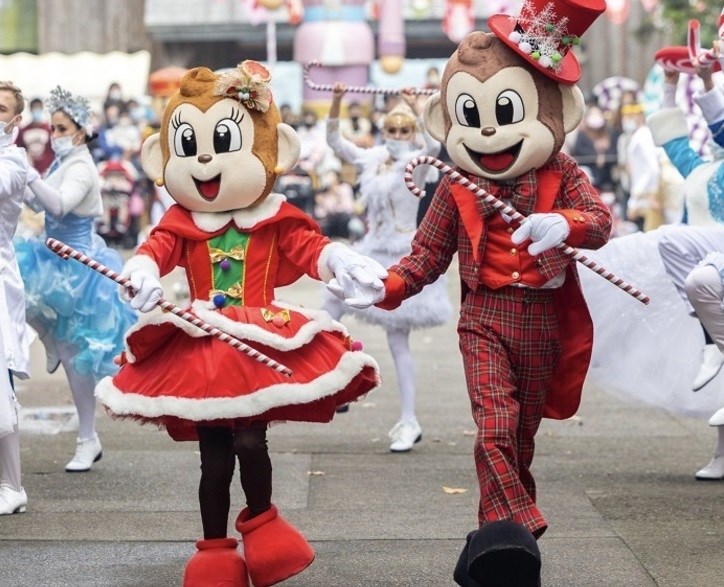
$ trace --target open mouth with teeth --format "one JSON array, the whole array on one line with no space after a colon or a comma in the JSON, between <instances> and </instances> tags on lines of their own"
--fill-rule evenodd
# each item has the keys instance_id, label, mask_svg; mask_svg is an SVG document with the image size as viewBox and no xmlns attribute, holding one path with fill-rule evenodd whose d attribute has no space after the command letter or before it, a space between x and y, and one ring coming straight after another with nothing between
<instances>
[{"instance_id":1,"label":"open mouth with teeth","mask_svg":"<svg viewBox=\"0 0 724 587\"><path fill-rule=\"evenodd\" d=\"M486 153L474 151L463 145L471 158L483 170L490 173L499 173L503 172L512 166L516 161L522 147L523 139L513 146L501 151L490 153Z\"/></svg>"},{"instance_id":2,"label":"open mouth with teeth","mask_svg":"<svg viewBox=\"0 0 724 587\"><path fill-rule=\"evenodd\" d=\"M193 177L197 190L204 199L208 201L213 201L218 195L220 187L220 181L221 177L220 174L208 180L203 181Z\"/></svg>"}]
</instances>

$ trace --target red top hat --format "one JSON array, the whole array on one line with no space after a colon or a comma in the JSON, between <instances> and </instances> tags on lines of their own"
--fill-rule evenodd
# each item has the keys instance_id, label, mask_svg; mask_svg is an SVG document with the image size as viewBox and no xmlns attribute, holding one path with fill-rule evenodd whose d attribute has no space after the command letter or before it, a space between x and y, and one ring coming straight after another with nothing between
<instances>
[{"instance_id":1,"label":"red top hat","mask_svg":"<svg viewBox=\"0 0 724 587\"><path fill-rule=\"evenodd\" d=\"M580 37L606 9L605 0L525 0L518 18L503 14L492 15L487 22L490 30L519 55L544 74L560 83L575 84L581 77L580 65L571 48L580 43Z\"/></svg>"}]
</instances>

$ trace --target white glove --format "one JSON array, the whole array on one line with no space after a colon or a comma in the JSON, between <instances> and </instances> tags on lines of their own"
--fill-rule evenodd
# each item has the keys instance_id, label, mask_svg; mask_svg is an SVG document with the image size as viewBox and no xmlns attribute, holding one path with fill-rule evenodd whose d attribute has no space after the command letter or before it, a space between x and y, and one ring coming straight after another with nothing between
<instances>
[{"instance_id":1,"label":"white glove","mask_svg":"<svg viewBox=\"0 0 724 587\"><path fill-rule=\"evenodd\" d=\"M122 288L122 298L130 302L131 307L142 312L148 312L155 308L158 301L162 298L163 292L162 286L156 277L148 271L142 269L138 269L126 276L129 280L134 292L129 292L128 288Z\"/></svg>"},{"instance_id":2,"label":"white glove","mask_svg":"<svg viewBox=\"0 0 724 587\"><path fill-rule=\"evenodd\" d=\"M28 164L27 170L26 181L27 186L34 181L40 178L40 175L36 169L32 165Z\"/></svg>"},{"instance_id":3,"label":"white glove","mask_svg":"<svg viewBox=\"0 0 724 587\"><path fill-rule=\"evenodd\" d=\"M382 265L373 259L361 255L346 247L334 247L326 263L335 276L326 287L336 296L352 307L360 309L368 307L384 299L384 286L382 279L387 277L387 271Z\"/></svg>"},{"instance_id":4,"label":"white glove","mask_svg":"<svg viewBox=\"0 0 724 587\"><path fill-rule=\"evenodd\" d=\"M532 240L532 244L528 247L528 251L531 255L535 256L545 251L555 247L564 242L570 233L570 227L565 217L560 214L554 213L535 213L528 216L516 231L511 236L512 242L517 245L528 239Z\"/></svg>"}]
</instances>

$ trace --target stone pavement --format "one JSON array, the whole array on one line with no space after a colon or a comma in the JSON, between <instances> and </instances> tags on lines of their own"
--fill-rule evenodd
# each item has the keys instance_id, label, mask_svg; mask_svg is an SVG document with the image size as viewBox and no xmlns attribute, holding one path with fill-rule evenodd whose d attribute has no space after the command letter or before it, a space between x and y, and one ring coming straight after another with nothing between
<instances>
[{"instance_id":1,"label":"stone pavement","mask_svg":"<svg viewBox=\"0 0 724 587\"><path fill-rule=\"evenodd\" d=\"M412 344L417 363L419 417L424 439L410 454L389 454L386 433L398 417L394 371L381 330L345 319L352 333L378 361L385 381L382 387L327 425L286 424L273 427L268 436L275 474L274 499L282 513L305 533L318 554L313 566L284 585L324 587L453 586L452 571L466 533L476 525L477 491L472 455L473 430L453 324L415 334ZM709 459L716 434L703 420L682 418L640 405L624 403L599 389L587 388L579 415L568 421L545 421L539 433L534 465L541 507L550 524L539 544L544 557L543 586L578 587L713 586L724 584L724 482L697 482L692 474ZM67 474L62 469L74 449L72 403L62 370L51 376L45 373L42 349L34 342L34 379L18 383L20 401L25 407L22 440L23 481L29 497L27 514L0 517L0 587L131 587L177 586L201 530L196 497L199 469L197 445L175 442L154 428L110 420L99 410L98 423L105 456L88 474ZM307 279L282 290L278 297L317 308L319 285ZM244 503L235 482L231 520ZM451 299L458 300L457 277L450 269Z\"/></svg>"}]
</instances>

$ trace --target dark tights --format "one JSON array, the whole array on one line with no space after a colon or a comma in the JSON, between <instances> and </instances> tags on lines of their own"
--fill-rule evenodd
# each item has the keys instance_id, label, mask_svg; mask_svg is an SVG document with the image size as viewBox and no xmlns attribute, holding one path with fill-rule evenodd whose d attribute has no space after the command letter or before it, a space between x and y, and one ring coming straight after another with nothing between
<instances>
[{"instance_id":1,"label":"dark tights","mask_svg":"<svg viewBox=\"0 0 724 587\"><path fill-rule=\"evenodd\" d=\"M266 424L255 424L235 429L220 427L198 427L199 444L201 459L201 478L199 486L199 499L203 530L205 539L226 537L230 502L230 489L235 467L235 457L239 459L241 483L252 517L268 510L271 506L272 480L272 469L268 451L266 436Z\"/></svg>"}]
</instances>

